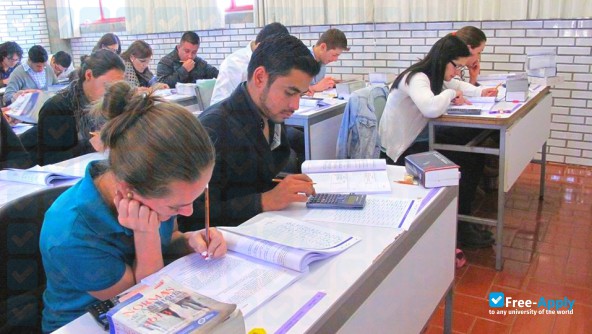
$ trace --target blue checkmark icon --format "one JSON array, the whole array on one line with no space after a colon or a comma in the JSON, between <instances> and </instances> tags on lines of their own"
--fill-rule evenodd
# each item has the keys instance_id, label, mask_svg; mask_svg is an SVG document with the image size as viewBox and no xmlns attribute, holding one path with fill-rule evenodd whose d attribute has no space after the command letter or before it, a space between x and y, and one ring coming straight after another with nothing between
<instances>
[{"instance_id":1,"label":"blue checkmark icon","mask_svg":"<svg viewBox=\"0 0 592 334\"><path fill-rule=\"evenodd\" d=\"M504 306L505 299L504 297L504 293L502 292L491 292L489 295L489 306L493 308L499 308Z\"/></svg>"}]
</instances>

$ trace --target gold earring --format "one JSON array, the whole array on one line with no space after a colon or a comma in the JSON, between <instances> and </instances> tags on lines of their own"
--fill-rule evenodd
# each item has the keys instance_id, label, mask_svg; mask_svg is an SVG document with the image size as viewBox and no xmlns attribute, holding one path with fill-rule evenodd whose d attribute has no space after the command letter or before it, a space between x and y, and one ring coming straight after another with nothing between
<instances>
[{"instance_id":1,"label":"gold earring","mask_svg":"<svg viewBox=\"0 0 592 334\"><path fill-rule=\"evenodd\" d=\"M133 193L130 191L128 191L126 195L127 199L129 200L133 199Z\"/></svg>"}]
</instances>

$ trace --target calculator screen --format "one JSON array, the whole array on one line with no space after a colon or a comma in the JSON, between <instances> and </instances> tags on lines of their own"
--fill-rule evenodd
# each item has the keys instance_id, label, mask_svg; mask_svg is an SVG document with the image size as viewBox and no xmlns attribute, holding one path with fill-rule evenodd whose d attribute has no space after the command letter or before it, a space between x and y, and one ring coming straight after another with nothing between
<instances>
[{"instance_id":1,"label":"calculator screen","mask_svg":"<svg viewBox=\"0 0 592 334\"><path fill-rule=\"evenodd\" d=\"M353 196L347 196L347 199L346 197L345 203L350 204L355 204L355 197Z\"/></svg>"}]
</instances>

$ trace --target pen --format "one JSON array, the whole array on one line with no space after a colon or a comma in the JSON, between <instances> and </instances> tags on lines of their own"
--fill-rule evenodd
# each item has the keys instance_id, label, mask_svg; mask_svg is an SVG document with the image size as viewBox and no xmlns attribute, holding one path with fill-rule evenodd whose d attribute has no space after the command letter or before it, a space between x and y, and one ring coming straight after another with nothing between
<instances>
[{"instance_id":1,"label":"pen","mask_svg":"<svg viewBox=\"0 0 592 334\"><path fill-rule=\"evenodd\" d=\"M209 211L210 207L209 198L209 185L206 185L205 192L205 238L206 246L209 247L210 241L210 218Z\"/></svg>"}]
</instances>

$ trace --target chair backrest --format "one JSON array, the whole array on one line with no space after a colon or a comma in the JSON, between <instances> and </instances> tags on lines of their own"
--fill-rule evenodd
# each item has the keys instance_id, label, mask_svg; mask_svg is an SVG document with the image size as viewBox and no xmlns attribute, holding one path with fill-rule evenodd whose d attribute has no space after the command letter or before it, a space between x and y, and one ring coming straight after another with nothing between
<instances>
[{"instance_id":1,"label":"chair backrest","mask_svg":"<svg viewBox=\"0 0 592 334\"><path fill-rule=\"evenodd\" d=\"M62 187L51 187L22 197L7 203L0 208L0 258L4 261L0 266L0 333L10 333L23 332L32 333L41 332L42 295L45 289L46 278L39 249L39 236L45 213L59 195L63 193L69 186Z\"/></svg>"},{"instance_id":2,"label":"chair backrest","mask_svg":"<svg viewBox=\"0 0 592 334\"><path fill-rule=\"evenodd\" d=\"M377 124L379 125L385 106L386 106L387 96L383 95L377 95L374 99L374 103L375 113L377 120Z\"/></svg>"},{"instance_id":3,"label":"chair backrest","mask_svg":"<svg viewBox=\"0 0 592 334\"><path fill-rule=\"evenodd\" d=\"M216 79L205 79L201 80L196 80L196 96L199 106L202 111L211 105L210 104L212 95L216 81Z\"/></svg>"}]
</instances>

